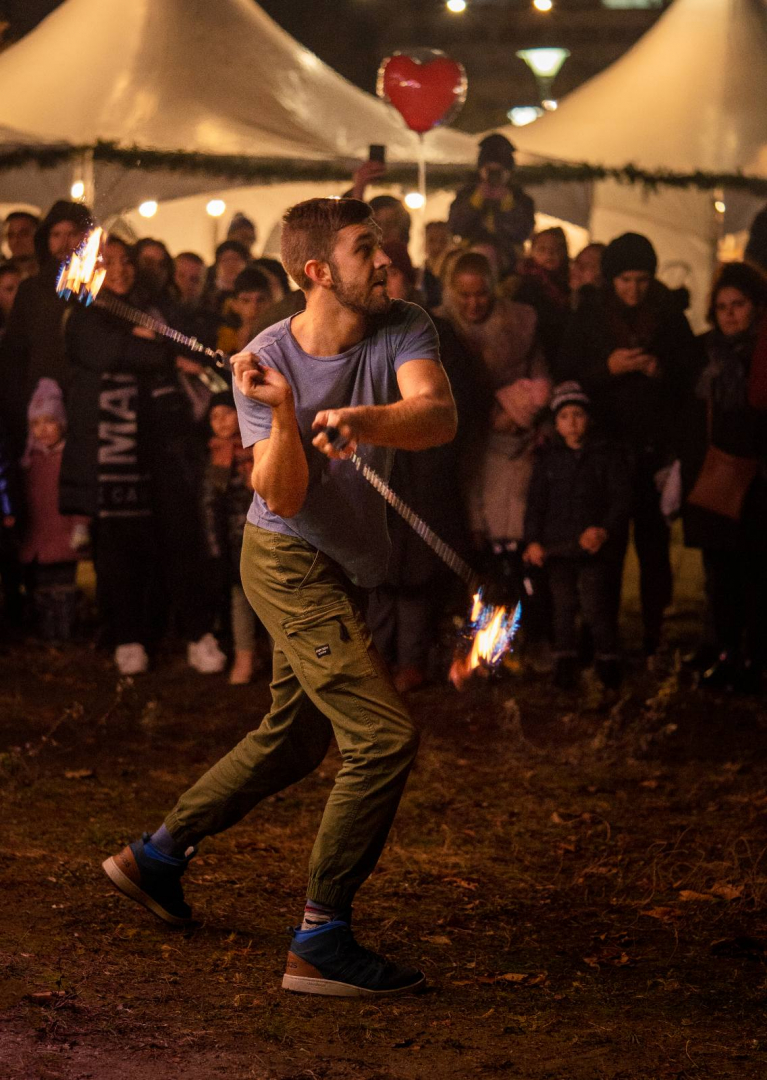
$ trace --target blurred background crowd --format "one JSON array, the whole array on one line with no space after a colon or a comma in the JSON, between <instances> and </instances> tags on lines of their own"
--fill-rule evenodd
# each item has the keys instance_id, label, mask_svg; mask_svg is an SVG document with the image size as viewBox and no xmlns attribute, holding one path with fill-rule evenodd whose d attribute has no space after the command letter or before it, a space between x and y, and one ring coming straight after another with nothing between
<instances>
[{"instance_id":1,"label":"blurred background crowd","mask_svg":"<svg viewBox=\"0 0 767 1080\"><path fill-rule=\"evenodd\" d=\"M685 315L690 296L661 284L651 241L632 232L572 253L562 228L536 230L533 201L514 183L513 148L502 135L490 135L481 144L477 170L455 197L447 220L427 223L423 266L410 262L411 218L403 202L388 194L369 200L387 258L389 296L425 306L435 322L458 409L460 433L450 446L397 456L391 486L494 584L498 597L524 603L520 670L546 671L561 690L574 690L586 666L613 692L637 666L654 668L667 648L663 624L673 600L671 526L680 518L683 543L702 552L700 627L685 662L707 688L755 694L763 692L767 647L767 285L759 221L744 262L725 263L712 278L707 333L695 337ZM0 266L0 542L4 638L8 644L30 634L60 646L85 638L112 652L119 673L137 676L162 657L162 641L182 641L190 667L244 684L269 666L269 640L243 596L238 554L250 499L252 454L242 446L230 386L210 362L99 307L86 308L57 298L58 269L83 239L90 224L86 206L61 200L41 220L28 212L11 212L4 224L5 261ZM113 232L104 246L105 292L226 354L243 349L261 330L301 310L304 300L276 258L259 258L257 232L248 217L236 213L210 267L194 250L172 252L151 236L132 244ZM413 691L438 674L454 637L450 614L464 615L467 604L450 575L414 532L392 515L393 553L386 582L369 596L368 619L401 691ZM639 568L642 639L621 641L620 622L624 563L632 542ZM385 166L368 161L356 172L349 194L362 199Z\"/></svg>"}]
</instances>

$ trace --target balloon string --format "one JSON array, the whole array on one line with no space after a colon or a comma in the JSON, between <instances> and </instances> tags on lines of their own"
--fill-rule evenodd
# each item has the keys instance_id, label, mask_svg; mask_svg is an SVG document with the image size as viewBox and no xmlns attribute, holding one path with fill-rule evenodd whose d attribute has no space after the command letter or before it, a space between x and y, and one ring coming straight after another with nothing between
<instances>
[{"instance_id":1,"label":"balloon string","mask_svg":"<svg viewBox=\"0 0 767 1080\"><path fill-rule=\"evenodd\" d=\"M418 176L419 191L421 198L420 216L421 234L423 246L423 262L425 265L426 253L426 223L427 219L426 202L427 189L426 184L426 156L424 134L419 132Z\"/></svg>"}]
</instances>

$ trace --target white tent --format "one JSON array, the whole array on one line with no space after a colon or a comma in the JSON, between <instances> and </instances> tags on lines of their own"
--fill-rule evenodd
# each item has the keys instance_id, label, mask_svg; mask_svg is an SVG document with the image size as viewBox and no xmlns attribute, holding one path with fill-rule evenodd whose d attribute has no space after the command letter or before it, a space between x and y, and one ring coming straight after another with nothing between
<instances>
[{"instance_id":1,"label":"white tent","mask_svg":"<svg viewBox=\"0 0 767 1080\"><path fill-rule=\"evenodd\" d=\"M528 160L540 159L618 168L633 165L644 170L695 173L767 175L767 17L762 0L676 0L652 28L623 58L567 96L558 109L525 128L504 129ZM720 236L746 227L764 200L724 189L718 192L663 187L653 192L611 181L595 183L590 218L592 238L605 241L628 229L645 232L657 246L662 266L680 262L689 266L689 284L694 295L696 319L699 323ZM723 216L715 210L715 200L727 206Z\"/></svg>"},{"instance_id":2,"label":"white tent","mask_svg":"<svg viewBox=\"0 0 767 1080\"><path fill-rule=\"evenodd\" d=\"M202 154L246 156L286 168L328 162L347 168L351 160L365 159L371 142L386 144L389 162L413 163L418 157L418 136L409 131L395 110L345 80L287 34L251 0L67 0L27 36L0 56L0 127L6 148L13 143L87 148L75 170L88 169L89 152L99 141L160 152L191 151ZM191 174L169 167L132 169L96 161L95 168L96 209L103 216L135 205L144 198L170 198L230 185L225 168L208 162L204 172ZM72 165L45 170L29 165L0 174L0 201L12 197L43 204L67 191L73 175ZM443 129L425 135L426 158L434 165L469 164L475 160L474 140L462 133Z\"/></svg>"}]
</instances>

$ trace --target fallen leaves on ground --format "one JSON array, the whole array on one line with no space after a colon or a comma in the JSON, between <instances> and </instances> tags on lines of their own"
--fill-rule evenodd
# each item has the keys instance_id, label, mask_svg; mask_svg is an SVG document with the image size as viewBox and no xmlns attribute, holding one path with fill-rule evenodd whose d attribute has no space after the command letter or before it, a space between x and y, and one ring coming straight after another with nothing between
<instances>
[{"instance_id":1,"label":"fallen leaves on ground","mask_svg":"<svg viewBox=\"0 0 767 1080\"><path fill-rule=\"evenodd\" d=\"M604 964L614 967L622 967L631 963L631 959L625 951L619 948L606 946L593 955L583 958L584 962L589 966L597 970Z\"/></svg>"},{"instance_id":2,"label":"fallen leaves on ground","mask_svg":"<svg viewBox=\"0 0 767 1080\"><path fill-rule=\"evenodd\" d=\"M657 919L662 922L669 923L677 920L681 918L682 914L678 909L666 906L660 906L640 912L645 916Z\"/></svg>"},{"instance_id":3,"label":"fallen leaves on ground","mask_svg":"<svg viewBox=\"0 0 767 1080\"><path fill-rule=\"evenodd\" d=\"M481 976L476 981L483 984L495 984L499 982L507 982L520 985L529 986L534 986L541 985L547 981L547 972L537 973L523 973L509 972L504 974Z\"/></svg>"}]
</instances>

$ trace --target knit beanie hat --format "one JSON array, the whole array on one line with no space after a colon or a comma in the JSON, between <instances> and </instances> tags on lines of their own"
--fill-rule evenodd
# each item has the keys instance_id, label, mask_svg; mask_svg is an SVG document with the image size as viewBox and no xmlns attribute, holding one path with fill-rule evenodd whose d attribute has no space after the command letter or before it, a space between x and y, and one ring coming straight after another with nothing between
<instances>
[{"instance_id":1,"label":"knit beanie hat","mask_svg":"<svg viewBox=\"0 0 767 1080\"><path fill-rule=\"evenodd\" d=\"M513 170L515 163L514 155L515 147L506 137L496 132L485 137L479 144L478 169L485 165L492 164L499 165L508 170Z\"/></svg>"},{"instance_id":2,"label":"knit beanie hat","mask_svg":"<svg viewBox=\"0 0 767 1080\"><path fill-rule=\"evenodd\" d=\"M590 408L590 400L578 382L570 380L562 383L554 388L550 406L552 412L554 416L564 407L568 405L578 405L587 410Z\"/></svg>"},{"instance_id":3,"label":"knit beanie hat","mask_svg":"<svg viewBox=\"0 0 767 1080\"><path fill-rule=\"evenodd\" d=\"M41 417L50 417L62 425L66 424L66 415L61 388L55 380L48 378L41 378L37 384L28 406L27 415L30 422Z\"/></svg>"},{"instance_id":4,"label":"knit beanie hat","mask_svg":"<svg viewBox=\"0 0 767 1080\"><path fill-rule=\"evenodd\" d=\"M33 452L37 451L48 452L33 435L31 425L34 420L43 417L50 417L60 424L64 428L66 424L66 415L61 388L55 380L48 378L41 378L37 384L28 405L27 414L29 425L24 453L21 459L21 465L26 468L31 464Z\"/></svg>"},{"instance_id":5,"label":"knit beanie hat","mask_svg":"<svg viewBox=\"0 0 767 1080\"><path fill-rule=\"evenodd\" d=\"M602 257L602 268L604 279L611 282L626 271L642 271L654 276L657 269L657 257L654 247L648 238L640 234L629 232L613 240L604 251Z\"/></svg>"},{"instance_id":6,"label":"knit beanie hat","mask_svg":"<svg viewBox=\"0 0 767 1080\"><path fill-rule=\"evenodd\" d=\"M392 266L403 274L411 288L415 286L416 282L416 272L411 260L407 247L402 241L392 240L381 245L382 250L391 261Z\"/></svg>"}]
</instances>

